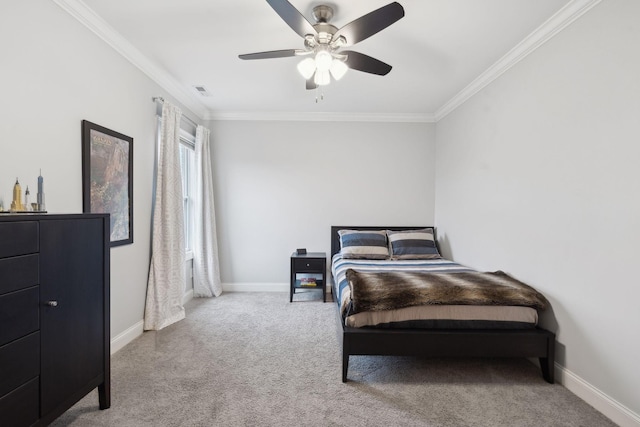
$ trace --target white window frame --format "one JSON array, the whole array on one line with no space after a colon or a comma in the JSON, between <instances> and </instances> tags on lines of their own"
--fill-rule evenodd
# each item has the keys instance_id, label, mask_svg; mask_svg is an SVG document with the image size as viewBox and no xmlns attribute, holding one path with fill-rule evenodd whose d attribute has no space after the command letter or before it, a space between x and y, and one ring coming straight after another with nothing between
<instances>
[{"instance_id":1,"label":"white window frame","mask_svg":"<svg viewBox=\"0 0 640 427\"><path fill-rule=\"evenodd\" d=\"M195 175L195 136L181 128L180 133L180 156L181 170L183 185L183 199L185 233L185 259L189 260L193 259L193 248L195 233ZM185 154L188 157L184 158Z\"/></svg>"}]
</instances>

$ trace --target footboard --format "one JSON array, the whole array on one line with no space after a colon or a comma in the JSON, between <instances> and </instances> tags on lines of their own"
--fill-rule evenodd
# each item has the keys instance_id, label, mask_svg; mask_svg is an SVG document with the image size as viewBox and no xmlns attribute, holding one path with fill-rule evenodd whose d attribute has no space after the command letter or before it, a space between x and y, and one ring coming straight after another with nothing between
<instances>
[{"instance_id":1,"label":"footboard","mask_svg":"<svg viewBox=\"0 0 640 427\"><path fill-rule=\"evenodd\" d=\"M526 358L535 357L539 359L543 378L550 383L554 383L554 368L555 334L539 328L522 330L416 330L410 329L378 330L371 328L353 328L342 326L342 381L347 382L349 357L353 355L383 355L406 356L439 357L518 357Z\"/></svg>"}]
</instances>

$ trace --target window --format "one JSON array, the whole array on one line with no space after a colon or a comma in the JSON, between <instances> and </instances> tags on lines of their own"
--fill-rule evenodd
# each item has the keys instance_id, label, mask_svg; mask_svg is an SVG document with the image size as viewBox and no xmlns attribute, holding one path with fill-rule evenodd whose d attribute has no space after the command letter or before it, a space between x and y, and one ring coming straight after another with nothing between
<instances>
[{"instance_id":1,"label":"window","mask_svg":"<svg viewBox=\"0 0 640 427\"><path fill-rule=\"evenodd\" d=\"M195 204L194 200L195 194L195 139L196 127L182 120L179 134L180 142L179 154L182 179L184 219L185 251L185 259L189 260L193 258L194 233L195 216ZM157 118L157 144L160 145L162 123L161 114L162 108L160 103L158 103Z\"/></svg>"},{"instance_id":2,"label":"window","mask_svg":"<svg viewBox=\"0 0 640 427\"><path fill-rule=\"evenodd\" d=\"M190 260L193 256L194 232L194 217L195 205L194 201L195 193L195 136L181 129L180 134L180 148L179 152L182 177L184 220L184 232L185 238L186 258Z\"/></svg>"}]
</instances>

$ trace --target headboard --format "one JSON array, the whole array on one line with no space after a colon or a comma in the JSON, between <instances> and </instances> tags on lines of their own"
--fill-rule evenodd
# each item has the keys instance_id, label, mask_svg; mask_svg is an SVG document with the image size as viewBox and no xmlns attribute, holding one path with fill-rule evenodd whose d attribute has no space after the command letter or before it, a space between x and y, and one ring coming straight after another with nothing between
<instances>
[{"instance_id":1,"label":"headboard","mask_svg":"<svg viewBox=\"0 0 640 427\"><path fill-rule=\"evenodd\" d=\"M340 241L339 237L338 230L344 229L357 230L387 230L398 231L420 229L429 228L433 228L434 232L434 238L436 243L436 247L439 251L437 240L436 231L435 227L431 226L392 226L388 227L382 226L331 226L331 259L334 255L340 251Z\"/></svg>"}]
</instances>

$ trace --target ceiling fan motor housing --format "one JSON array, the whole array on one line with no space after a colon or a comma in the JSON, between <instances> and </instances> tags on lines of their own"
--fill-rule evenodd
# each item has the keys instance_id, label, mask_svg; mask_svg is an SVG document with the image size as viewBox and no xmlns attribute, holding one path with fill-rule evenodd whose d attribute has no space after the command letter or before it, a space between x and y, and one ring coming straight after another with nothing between
<instances>
[{"instance_id":1,"label":"ceiling fan motor housing","mask_svg":"<svg viewBox=\"0 0 640 427\"><path fill-rule=\"evenodd\" d=\"M335 26L325 23L320 23L313 26L317 32L317 39L320 44L329 44L332 40L334 35L337 30Z\"/></svg>"},{"instance_id":2,"label":"ceiling fan motor housing","mask_svg":"<svg viewBox=\"0 0 640 427\"><path fill-rule=\"evenodd\" d=\"M330 6L324 5L319 5L314 7L312 13L313 17L317 23L328 23L332 18L334 14L333 10Z\"/></svg>"},{"instance_id":3,"label":"ceiling fan motor housing","mask_svg":"<svg viewBox=\"0 0 640 427\"><path fill-rule=\"evenodd\" d=\"M317 33L317 42L320 44L329 44L332 40L334 35L338 30L338 28L328 23L333 18L334 10L329 6L323 5L319 5L313 8L312 15L316 22L313 26Z\"/></svg>"}]
</instances>

